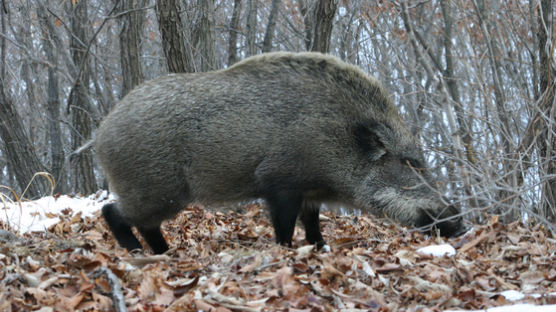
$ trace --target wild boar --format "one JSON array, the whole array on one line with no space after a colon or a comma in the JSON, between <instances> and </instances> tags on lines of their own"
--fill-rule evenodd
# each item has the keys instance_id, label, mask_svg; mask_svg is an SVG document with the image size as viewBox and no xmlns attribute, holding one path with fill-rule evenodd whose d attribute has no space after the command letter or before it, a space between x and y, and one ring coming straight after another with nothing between
<instances>
[{"instance_id":1,"label":"wild boar","mask_svg":"<svg viewBox=\"0 0 556 312\"><path fill-rule=\"evenodd\" d=\"M419 227L431 225L436 218L454 217L436 225L442 234L448 236L456 233L462 228L457 209L443 204L439 196L426 185L433 182L430 174L424 170L425 162L420 148L400 118L397 110L379 82L359 69L334 57L317 53L270 53L251 57L226 69L204 73L168 75L142 84L125 96L106 117L98 129L94 145L112 191L119 196L117 204L107 204L101 211L119 244L129 250L142 247L130 228L135 226L156 254L166 252L168 246L160 231L160 222L174 216L189 203L196 202L207 204L237 202L260 198L264 199L268 207L278 243L290 245L297 217L305 227L307 241L320 247L324 244L319 225L319 209L322 203L335 202L392 218L406 225Z\"/></svg>"}]
</instances>

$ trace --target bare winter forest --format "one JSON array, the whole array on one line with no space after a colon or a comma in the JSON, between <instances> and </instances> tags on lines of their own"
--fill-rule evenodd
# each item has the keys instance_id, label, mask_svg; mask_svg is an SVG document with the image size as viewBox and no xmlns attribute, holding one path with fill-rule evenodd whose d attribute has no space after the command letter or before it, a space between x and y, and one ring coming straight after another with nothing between
<instances>
[{"instance_id":1,"label":"bare winter forest","mask_svg":"<svg viewBox=\"0 0 556 312\"><path fill-rule=\"evenodd\" d=\"M397 1L357 0L0 0L0 311L277 311L439 311L445 309L484 309L516 302L540 304L510 311L555 311L556 305L556 114L555 84L556 64L554 21L556 9L552 0L401 0ZM73 153L94 137L102 119L131 89L145 81L170 73L191 73L224 69L250 56L272 51L318 51L336 56L377 78L385 87L412 133L421 141L439 192L457 206L473 229L458 238L446 239L413 231L377 216L323 212L319 218L329 251L315 251L296 229L291 247L275 245L273 228L259 203L250 203L241 211L211 211L200 205L190 205L174 219L163 224L163 233L171 248L164 256L120 249L98 212L85 216L74 206L61 208L57 213L41 212L58 221L40 231L24 233L6 217L9 210L22 213L24 199L42 199L51 203L88 194L87 201L105 202L108 186L93 149ZM448 243L449 254L435 256L422 252L422 247Z\"/></svg>"},{"instance_id":2,"label":"bare winter forest","mask_svg":"<svg viewBox=\"0 0 556 312\"><path fill-rule=\"evenodd\" d=\"M505 1L491 0L410 1L218 0L179 1L175 0L123 0L119 1L75 0L40 1L26 0L5 0L0 3L1 26L0 31L0 185L8 186L28 199L51 194L52 183L41 172L48 172L56 182L54 193L91 193L106 186L93 151L89 150L69 160L69 155L93 136L100 121L129 90L144 81L171 72L200 72L224 68L251 55L272 51L319 51L333 54L375 76L386 86L411 130L423 142L428 161L447 196L463 208L469 221L482 221L487 214L500 214L503 221L534 219L553 229L556 218L556 138L554 84L555 63L553 22L555 10L552 0Z\"/></svg>"}]
</instances>

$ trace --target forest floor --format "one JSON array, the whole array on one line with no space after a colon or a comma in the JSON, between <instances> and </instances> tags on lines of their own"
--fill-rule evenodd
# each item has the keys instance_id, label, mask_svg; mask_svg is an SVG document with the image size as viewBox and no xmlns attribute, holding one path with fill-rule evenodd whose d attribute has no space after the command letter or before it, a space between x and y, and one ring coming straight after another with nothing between
<instances>
[{"instance_id":1,"label":"forest floor","mask_svg":"<svg viewBox=\"0 0 556 312\"><path fill-rule=\"evenodd\" d=\"M503 224L494 216L485 225L477 225L462 237L446 240L417 233L390 222L367 215L347 216L324 212L321 217L322 232L330 247L330 251L315 251L312 246L305 246L303 229L296 230L292 249L274 244L273 231L264 208L257 204L249 204L241 210L216 211L197 206L187 208L174 219L164 224L164 234L172 249L164 255L152 255L149 250L130 253L118 247L98 211L87 217L68 208L55 215L61 220L44 231L12 235L4 231L0 237L0 311L110 311L114 310L147 311L419 311L472 310L526 303L539 306L521 306L530 311L556 311L556 239L540 225L530 226L519 223ZM417 251L422 247L447 243L456 249L455 255L433 256ZM0 228L11 230L10 223L0 221Z\"/></svg>"}]
</instances>

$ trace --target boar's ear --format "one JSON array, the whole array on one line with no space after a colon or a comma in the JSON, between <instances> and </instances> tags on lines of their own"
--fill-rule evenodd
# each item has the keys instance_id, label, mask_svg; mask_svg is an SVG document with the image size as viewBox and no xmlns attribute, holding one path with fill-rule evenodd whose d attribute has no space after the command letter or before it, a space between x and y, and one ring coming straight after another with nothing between
<instances>
[{"instance_id":1,"label":"boar's ear","mask_svg":"<svg viewBox=\"0 0 556 312\"><path fill-rule=\"evenodd\" d=\"M355 142L362 153L366 155L371 161L375 161L379 159L386 153L385 143L381 139L381 131L382 125L376 122L372 121L366 122L361 122L356 125L354 131Z\"/></svg>"}]
</instances>

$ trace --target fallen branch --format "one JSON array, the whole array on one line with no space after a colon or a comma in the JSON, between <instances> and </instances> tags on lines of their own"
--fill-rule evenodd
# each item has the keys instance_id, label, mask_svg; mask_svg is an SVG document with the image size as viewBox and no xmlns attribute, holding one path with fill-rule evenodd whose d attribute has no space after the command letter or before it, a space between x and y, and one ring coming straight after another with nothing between
<instances>
[{"instance_id":1,"label":"fallen branch","mask_svg":"<svg viewBox=\"0 0 556 312\"><path fill-rule=\"evenodd\" d=\"M166 255L149 255L151 256L139 257L122 257L121 259L126 262L127 262L132 265L141 267L151 263L164 262L172 261L172 258Z\"/></svg>"},{"instance_id":2,"label":"fallen branch","mask_svg":"<svg viewBox=\"0 0 556 312\"><path fill-rule=\"evenodd\" d=\"M458 251L461 254L465 253L465 252L474 247L490 236L491 236L492 232L488 231L486 231L481 234L481 235L477 237L473 240L467 243L461 247Z\"/></svg>"},{"instance_id":3,"label":"fallen branch","mask_svg":"<svg viewBox=\"0 0 556 312\"><path fill-rule=\"evenodd\" d=\"M126 307L124 298L118 277L107 267L103 266L98 269L92 273L92 278L97 278L101 276L101 275L105 276L109 283L110 289L110 293L113 303L114 309L118 312L128 312Z\"/></svg>"}]
</instances>

